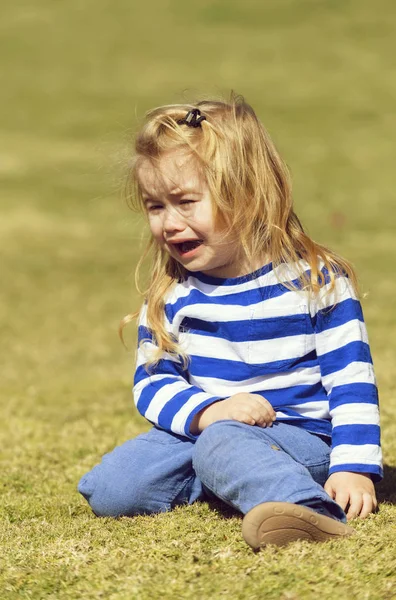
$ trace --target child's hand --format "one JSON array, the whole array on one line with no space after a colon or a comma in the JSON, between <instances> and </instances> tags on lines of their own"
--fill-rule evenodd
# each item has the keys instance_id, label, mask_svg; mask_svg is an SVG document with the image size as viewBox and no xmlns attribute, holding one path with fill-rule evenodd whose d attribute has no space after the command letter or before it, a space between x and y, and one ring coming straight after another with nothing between
<instances>
[{"instance_id":1,"label":"child's hand","mask_svg":"<svg viewBox=\"0 0 396 600\"><path fill-rule=\"evenodd\" d=\"M221 411L223 415L221 419L227 419L234 420L251 425L257 425L261 427L271 426L273 422L276 418L276 414L271 404L259 394L249 393L238 393L224 400L222 404Z\"/></svg>"},{"instance_id":2,"label":"child's hand","mask_svg":"<svg viewBox=\"0 0 396 600\"><path fill-rule=\"evenodd\" d=\"M337 502L346 513L348 521L356 517L365 518L371 513L375 511L377 507L376 495L374 485L369 475L361 473L349 472L336 472L329 477L324 487L329 496Z\"/></svg>"},{"instance_id":3,"label":"child's hand","mask_svg":"<svg viewBox=\"0 0 396 600\"><path fill-rule=\"evenodd\" d=\"M259 394L254 394L245 392L236 394L224 400L216 402L204 409L194 418L190 428L191 432L195 434L201 432L208 426L216 421L225 420L234 420L251 425L257 425L261 427L271 426L273 422L276 418L276 414L271 404Z\"/></svg>"}]
</instances>

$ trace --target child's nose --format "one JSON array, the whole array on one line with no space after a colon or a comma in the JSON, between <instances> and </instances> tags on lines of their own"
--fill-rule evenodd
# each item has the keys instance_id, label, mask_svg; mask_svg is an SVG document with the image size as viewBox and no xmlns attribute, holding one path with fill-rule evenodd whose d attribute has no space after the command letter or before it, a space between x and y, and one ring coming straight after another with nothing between
<instances>
[{"instance_id":1,"label":"child's nose","mask_svg":"<svg viewBox=\"0 0 396 600\"><path fill-rule=\"evenodd\" d=\"M164 231L168 233L174 231L181 231L185 228L185 224L183 219L181 215L179 214L177 210L173 209L174 210L166 210L164 219L163 226Z\"/></svg>"}]
</instances>

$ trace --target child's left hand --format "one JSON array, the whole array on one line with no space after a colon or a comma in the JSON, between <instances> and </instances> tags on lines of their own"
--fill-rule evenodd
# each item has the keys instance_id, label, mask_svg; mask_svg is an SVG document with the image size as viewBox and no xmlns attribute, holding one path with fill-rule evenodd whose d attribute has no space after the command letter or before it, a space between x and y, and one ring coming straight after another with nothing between
<instances>
[{"instance_id":1,"label":"child's left hand","mask_svg":"<svg viewBox=\"0 0 396 600\"><path fill-rule=\"evenodd\" d=\"M348 521L357 517L364 518L377 509L377 500L374 485L369 475L361 473L349 472L336 472L329 477L324 487L327 494L339 504L344 511L348 509L346 513Z\"/></svg>"}]
</instances>

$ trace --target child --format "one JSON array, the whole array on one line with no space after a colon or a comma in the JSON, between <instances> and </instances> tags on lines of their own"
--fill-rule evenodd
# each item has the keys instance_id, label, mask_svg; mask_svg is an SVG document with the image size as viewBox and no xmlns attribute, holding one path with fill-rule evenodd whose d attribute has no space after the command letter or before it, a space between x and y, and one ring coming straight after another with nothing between
<instances>
[{"instance_id":1,"label":"child","mask_svg":"<svg viewBox=\"0 0 396 600\"><path fill-rule=\"evenodd\" d=\"M117 448L80 481L79 488L97 516L115 516L157 513L207 497L217 497L245 515L242 527L244 538L255 550L268 543L282 545L297 539L320 541L353 534L345 520L368 515L378 507L373 483L382 477L377 392L366 331L356 291L355 273L347 262L309 238L293 210L288 171L252 108L237 96L229 102L203 101L194 106L173 105L151 110L137 140L132 172L137 191L136 198L149 222L153 255L151 279L139 322L139 344L134 393L137 409L154 427Z\"/></svg>"}]
</instances>

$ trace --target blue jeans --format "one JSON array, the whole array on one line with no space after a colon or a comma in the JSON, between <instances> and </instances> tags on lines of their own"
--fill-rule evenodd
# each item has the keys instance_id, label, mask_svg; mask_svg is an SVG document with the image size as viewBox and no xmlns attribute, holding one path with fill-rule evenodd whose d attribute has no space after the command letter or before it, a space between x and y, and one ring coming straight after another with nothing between
<instances>
[{"instance_id":1,"label":"blue jeans","mask_svg":"<svg viewBox=\"0 0 396 600\"><path fill-rule=\"evenodd\" d=\"M281 501L301 504L314 510L345 522L346 518L344 512L327 494L322 487L328 476L330 447L321 438L295 426L279 422L268 428L247 425L236 421L227 420L214 423L202 432L196 442L155 428L118 447L103 457L102 461L80 480L78 489L87 500L97 516L130 516L168 511L177 505L196 502L213 495L244 514L259 503L271 501Z\"/></svg>"}]
</instances>

